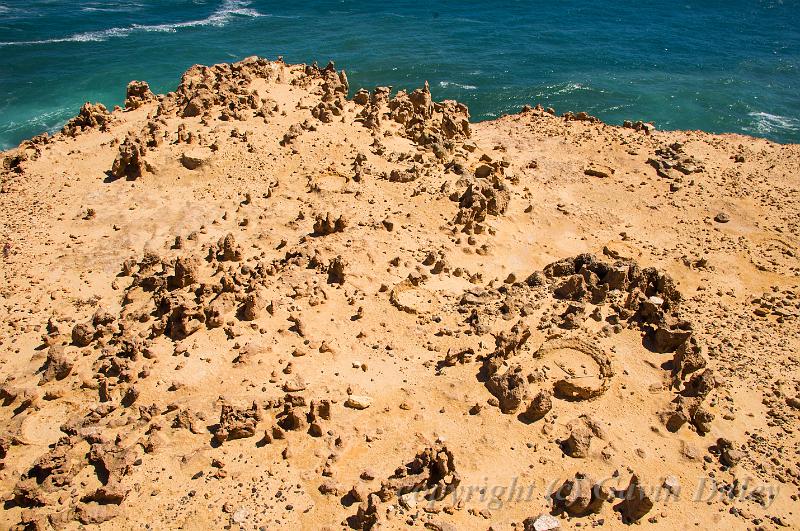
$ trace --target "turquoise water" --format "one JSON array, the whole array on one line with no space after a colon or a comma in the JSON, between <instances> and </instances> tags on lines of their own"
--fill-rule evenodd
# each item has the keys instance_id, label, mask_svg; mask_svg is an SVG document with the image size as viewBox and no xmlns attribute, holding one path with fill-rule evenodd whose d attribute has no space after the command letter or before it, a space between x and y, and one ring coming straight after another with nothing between
<instances>
[{"instance_id":1,"label":"turquoise water","mask_svg":"<svg viewBox=\"0 0 800 531\"><path fill-rule=\"evenodd\" d=\"M626 119L652 120L662 129L700 129L716 132L738 132L767 137L780 142L800 142L800 0L768 1L749 0L631 1L580 0L509 2L490 1L392 2L333 1L287 2L224 0L0 0L0 148L7 148L41 131L58 129L87 99L111 105L122 103L128 80L145 79L159 93L175 88L182 72L192 64L231 61L255 54L271 58L281 55L289 62L334 61L347 70L353 88L392 85L396 88L414 88L429 80L435 99L455 98L468 104L476 121L516 111L524 104L542 103L560 112L584 110L614 124Z\"/></svg>"}]
</instances>

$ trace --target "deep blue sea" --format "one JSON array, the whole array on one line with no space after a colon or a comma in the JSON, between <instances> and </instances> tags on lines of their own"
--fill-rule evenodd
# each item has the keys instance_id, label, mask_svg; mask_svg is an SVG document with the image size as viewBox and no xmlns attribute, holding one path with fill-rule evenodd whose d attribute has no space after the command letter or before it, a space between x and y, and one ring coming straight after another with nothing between
<instances>
[{"instance_id":1,"label":"deep blue sea","mask_svg":"<svg viewBox=\"0 0 800 531\"><path fill-rule=\"evenodd\" d=\"M0 0L0 150L35 134L56 129L77 112L83 101L99 101L109 106L122 103L128 80L145 79L158 93L175 89L181 73L192 64L231 61L255 54L271 58L281 55L289 62L333 61L347 70L352 89L382 85L413 89L429 79L435 99L454 98L469 104L474 121L516 111L524 104L542 103L561 112L584 110L614 124L626 119L654 121L661 129L701 129L714 132L738 132L767 137L780 142L800 142L800 0L676 0L420 1L394 0L390 2L343 0L294 1L240 0Z\"/></svg>"}]
</instances>

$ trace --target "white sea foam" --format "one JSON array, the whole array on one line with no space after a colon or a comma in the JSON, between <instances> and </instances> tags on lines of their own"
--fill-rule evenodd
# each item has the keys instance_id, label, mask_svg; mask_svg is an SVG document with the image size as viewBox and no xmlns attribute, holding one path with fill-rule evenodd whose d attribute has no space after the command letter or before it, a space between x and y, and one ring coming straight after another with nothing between
<instances>
[{"instance_id":1,"label":"white sea foam","mask_svg":"<svg viewBox=\"0 0 800 531\"><path fill-rule=\"evenodd\" d=\"M556 95L573 93L582 90L589 90L587 87L579 83L566 83L566 84L554 86L550 88L556 89L551 92L551 94Z\"/></svg>"},{"instance_id":2,"label":"white sea foam","mask_svg":"<svg viewBox=\"0 0 800 531\"><path fill-rule=\"evenodd\" d=\"M591 90L590 88L579 83L561 83L559 84L546 86L544 89L535 95L537 98L541 98L553 96L573 93L578 91Z\"/></svg>"},{"instance_id":3,"label":"white sea foam","mask_svg":"<svg viewBox=\"0 0 800 531\"><path fill-rule=\"evenodd\" d=\"M125 37L136 32L174 32L180 29L204 26L224 26L236 17L260 17L264 15L256 10L248 7L251 2L242 0L224 0L221 6L208 17L204 19L167 24L149 25L141 25L137 24L127 27L116 27L103 30L79 33L65 37L33 41L0 42L0 46L27 45L34 45L69 42L101 42L113 38Z\"/></svg>"},{"instance_id":4,"label":"white sea foam","mask_svg":"<svg viewBox=\"0 0 800 531\"><path fill-rule=\"evenodd\" d=\"M77 110L71 107L61 107L48 111L44 111L39 114L21 121L9 121L0 125L0 133L4 134L22 130L27 130L46 131L49 133L53 133L59 130L68 119L76 114ZM9 149L14 146L7 144L0 144L0 150Z\"/></svg>"},{"instance_id":5,"label":"white sea foam","mask_svg":"<svg viewBox=\"0 0 800 531\"><path fill-rule=\"evenodd\" d=\"M439 86L443 88L452 87L450 86L466 90L475 90L478 88L473 85L463 84L447 81L440 81Z\"/></svg>"},{"instance_id":6,"label":"white sea foam","mask_svg":"<svg viewBox=\"0 0 800 531\"><path fill-rule=\"evenodd\" d=\"M782 131L796 131L800 130L800 119L791 117L776 115L764 112L751 112L747 114L754 119L751 127L744 128L745 130L752 131L763 134L767 134Z\"/></svg>"},{"instance_id":7,"label":"white sea foam","mask_svg":"<svg viewBox=\"0 0 800 531\"><path fill-rule=\"evenodd\" d=\"M607 107L601 109L597 112L604 113L618 111L623 109L632 107L632 105L628 104L624 104L626 105L615 105Z\"/></svg>"},{"instance_id":8,"label":"white sea foam","mask_svg":"<svg viewBox=\"0 0 800 531\"><path fill-rule=\"evenodd\" d=\"M81 11L86 12L118 13L121 12L129 13L138 10L143 7L143 4L137 3L126 3L114 6L109 6L98 3L99 4L85 6L81 7Z\"/></svg>"}]
</instances>

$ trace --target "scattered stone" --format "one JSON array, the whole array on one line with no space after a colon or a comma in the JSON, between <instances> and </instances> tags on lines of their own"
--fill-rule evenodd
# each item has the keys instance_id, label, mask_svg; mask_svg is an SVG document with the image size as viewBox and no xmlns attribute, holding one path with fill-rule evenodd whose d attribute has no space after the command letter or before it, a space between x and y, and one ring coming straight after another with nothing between
<instances>
[{"instance_id":1,"label":"scattered stone","mask_svg":"<svg viewBox=\"0 0 800 531\"><path fill-rule=\"evenodd\" d=\"M720 456L720 462L727 467L735 467L743 457L743 453L739 450L735 448L730 440L723 438L718 438L716 446Z\"/></svg>"},{"instance_id":2,"label":"scattered stone","mask_svg":"<svg viewBox=\"0 0 800 531\"><path fill-rule=\"evenodd\" d=\"M574 517L579 517L599 512L609 497L609 493L605 487L583 472L577 472L573 479L567 479L556 492L551 495L554 510L564 512Z\"/></svg>"},{"instance_id":3,"label":"scattered stone","mask_svg":"<svg viewBox=\"0 0 800 531\"><path fill-rule=\"evenodd\" d=\"M637 522L649 512L653 507L654 503L648 494L646 489L640 483L638 476L632 475L629 485L623 493L623 500L614 508L620 512L624 522L628 523Z\"/></svg>"},{"instance_id":4,"label":"scattered stone","mask_svg":"<svg viewBox=\"0 0 800 531\"><path fill-rule=\"evenodd\" d=\"M255 433L257 424L261 418L258 406L254 403L249 409L241 409L227 404L223 404L220 416L219 423L214 431L214 439L219 443L232 440L252 437Z\"/></svg>"},{"instance_id":5,"label":"scattered stone","mask_svg":"<svg viewBox=\"0 0 800 531\"><path fill-rule=\"evenodd\" d=\"M372 398L367 396L350 395L345 402L345 406L352 409L362 410L367 408L371 406L372 402Z\"/></svg>"},{"instance_id":6,"label":"scattered stone","mask_svg":"<svg viewBox=\"0 0 800 531\"><path fill-rule=\"evenodd\" d=\"M283 386L283 390L286 392L297 392L305 390L307 385L300 375L295 375L294 377L288 380Z\"/></svg>"},{"instance_id":7,"label":"scattered stone","mask_svg":"<svg viewBox=\"0 0 800 531\"><path fill-rule=\"evenodd\" d=\"M317 216L313 229L315 235L323 236L339 232L343 232L347 225L345 218L342 215L337 218L333 218L329 212L325 217Z\"/></svg>"},{"instance_id":8,"label":"scattered stone","mask_svg":"<svg viewBox=\"0 0 800 531\"><path fill-rule=\"evenodd\" d=\"M94 339L96 331L94 327L91 323L79 323L73 327L71 335L73 343L77 346L81 347L85 347L92 343Z\"/></svg>"},{"instance_id":9,"label":"scattered stone","mask_svg":"<svg viewBox=\"0 0 800 531\"><path fill-rule=\"evenodd\" d=\"M183 153L180 160L182 165L187 169L192 170L198 169L208 164L212 154L210 150L198 148Z\"/></svg>"},{"instance_id":10,"label":"scattered stone","mask_svg":"<svg viewBox=\"0 0 800 531\"><path fill-rule=\"evenodd\" d=\"M670 475L665 478L662 487L666 489L668 492L677 496L680 494L681 487L679 479L677 477Z\"/></svg>"},{"instance_id":11,"label":"scattered stone","mask_svg":"<svg viewBox=\"0 0 800 531\"><path fill-rule=\"evenodd\" d=\"M517 410L526 397L527 391L527 383L522 371L521 366L515 365L502 374L495 374L487 381L486 386L489 391L498 399L500 408L503 413L511 413Z\"/></svg>"},{"instance_id":12,"label":"scattered stone","mask_svg":"<svg viewBox=\"0 0 800 531\"><path fill-rule=\"evenodd\" d=\"M53 345L48 348L47 357L46 361L43 367L39 385L56 380L62 380L68 376L71 372L74 364L66 357L63 346L58 345Z\"/></svg>"},{"instance_id":13,"label":"scattered stone","mask_svg":"<svg viewBox=\"0 0 800 531\"><path fill-rule=\"evenodd\" d=\"M589 454L591 440L593 435L588 426L583 421L575 421L568 426L570 430L570 434L568 438L562 442L562 448L565 454L574 458L586 458Z\"/></svg>"},{"instance_id":14,"label":"scattered stone","mask_svg":"<svg viewBox=\"0 0 800 531\"><path fill-rule=\"evenodd\" d=\"M584 170L585 175L593 176L603 178L609 178L615 173L615 169L609 166L597 163L590 163Z\"/></svg>"},{"instance_id":15,"label":"scattered stone","mask_svg":"<svg viewBox=\"0 0 800 531\"><path fill-rule=\"evenodd\" d=\"M534 518L528 518L523 521L524 531L554 531L561 528L559 519L554 516L547 514L542 514Z\"/></svg>"},{"instance_id":16,"label":"scattered stone","mask_svg":"<svg viewBox=\"0 0 800 531\"><path fill-rule=\"evenodd\" d=\"M552 408L552 402L551 393L545 390L543 390L536 394L523 415L530 421L535 421L543 418Z\"/></svg>"}]
</instances>

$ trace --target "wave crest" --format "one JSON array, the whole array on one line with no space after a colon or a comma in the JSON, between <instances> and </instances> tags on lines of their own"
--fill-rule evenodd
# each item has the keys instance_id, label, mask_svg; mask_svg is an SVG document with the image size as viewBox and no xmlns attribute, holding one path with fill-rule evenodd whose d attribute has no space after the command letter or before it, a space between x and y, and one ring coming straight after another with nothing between
<instances>
[{"instance_id":1,"label":"wave crest","mask_svg":"<svg viewBox=\"0 0 800 531\"><path fill-rule=\"evenodd\" d=\"M800 130L800 119L784 116L776 115L764 112L751 112L747 115L753 118L753 125L744 129L754 131L761 134L768 134L783 131L796 131Z\"/></svg>"},{"instance_id":2,"label":"wave crest","mask_svg":"<svg viewBox=\"0 0 800 531\"><path fill-rule=\"evenodd\" d=\"M441 81L437 84L442 88L446 88L451 86L465 90L476 90L477 88L475 85L461 84L455 82L445 81Z\"/></svg>"},{"instance_id":3,"label":"wave crest","mask_svg":"<svg viewBox=\"0 0 800 531\"><path fill-rule=\"evenodd\" d=\"M221 6L208 17L204 19L167 24L149 25L134 24L128 27L116 27L102 30L79 33L65 37L41 40L30 41L0 42L0 46L29 45L35 45L72 42L101 42L113 38L125 37L137 32L175 32L180 29L204 26L215 26L220 27L225 25L233 19L239 17L260 17L264 15L256 10L248 7L251 2L242 0L225 0Z\"/></svg>"},{"instance_id":4,"label":"wave crest","mask_svg":"<svg viewBox=\"0 0 800 531\"><path fill-rule=\"evenodd\" d=\"M580 83L570 82L545 86L544 89L537 93L535 97L543 98L574 93L574 92L590 90L590 88Z\"/></svg>"}]
</instances>

